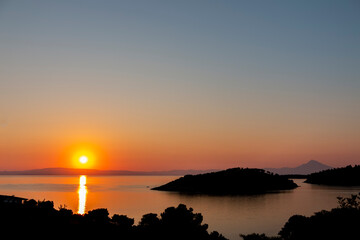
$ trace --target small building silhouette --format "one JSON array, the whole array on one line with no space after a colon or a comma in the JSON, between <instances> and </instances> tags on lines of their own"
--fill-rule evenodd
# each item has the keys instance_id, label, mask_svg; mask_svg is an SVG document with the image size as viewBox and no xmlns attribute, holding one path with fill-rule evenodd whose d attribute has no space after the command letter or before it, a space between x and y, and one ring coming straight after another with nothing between
<instances>
[{"instance_id":1,"label":"small building silhouette","mask_svg":"<svg viewBox=\"0 0 360 240\"><path fill-rule=\"evenodd\" d=\"M25 200L26 200L28 199L19 197L4 195L0 195L0 203L4 203L17 204L23 204Z\"/></svg>"}]
</instances>

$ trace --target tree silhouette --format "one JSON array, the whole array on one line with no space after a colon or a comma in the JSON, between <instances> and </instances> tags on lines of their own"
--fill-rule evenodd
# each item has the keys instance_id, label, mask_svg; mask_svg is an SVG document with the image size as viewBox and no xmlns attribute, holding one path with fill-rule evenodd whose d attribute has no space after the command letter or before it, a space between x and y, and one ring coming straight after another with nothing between
<instances>
[{"instance_id":1,"label":"tree silhouette","mask_svg":"<svg viewBox=\"0 0 360 240\"><path fill-rule=\"evenodd\" d=\"M149 213L144 215L143 216L139 224L140 227L154 227L159 225L160 223L160 219L156 216L158 215L153 213Z\"/></svg>"},{"instance_id":2,"label":"tree silhouette","mask_svg":"<svg viewBox=\"0 0 360 240\"><path fill-rule=\"evenodd\" d=\"M193 213L193 209L191 208L188 209L184 204L180 204L176 207L168 207L158 218L157 214L149 213L151 214L145 214L141 220L138 227L141 238L156 239L170 239L177 240L184 239L195 240L222 239L226 239L220 234L216 232L212 232L210 235L207 231L208 225L206 224L202 224L203 218L200 213Z\"/></svg>"},{"instance_id":3,"label":"tree silhouette","mask_svg":"<svg viewBox=\"0 0 360 240\"><path fill-rule=\"evenodd\" d=\"M133 218L129 218L125 215L122 215L114 214L112 218L111 217L111 222L122 228L126 229L130 229L133 225L134 224L134 220Z\"/></svg>"},{"instance_id":4,"label":"tree silhouette","mask_svg":"<svg viewBox=\"0 0 360 240\"><path fill-rule=\"evenodd\" d=\"M109 222L109 213L107 209L103 208L99 208L99 209L92 210L85 214L85 218L94 223L100 224L104 224Z\"/></svg>"}]
</instances>

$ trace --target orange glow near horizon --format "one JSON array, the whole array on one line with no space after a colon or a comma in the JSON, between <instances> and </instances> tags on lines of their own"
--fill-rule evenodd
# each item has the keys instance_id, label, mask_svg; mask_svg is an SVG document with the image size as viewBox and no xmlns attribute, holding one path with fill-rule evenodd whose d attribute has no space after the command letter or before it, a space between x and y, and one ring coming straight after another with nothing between
<instances>
[{"instance_id":1,"label":"orange glow near horizon","mask_svg":"<svg viewBox=\"0 0 360 240\"><path fill-rule=\"evenodd\" d=\"M19 142L14 140L0 143L0 170L23 170L47 168L70 168L85 169L150 171L180 169L224 169L234 167L255 167L259 168L270 167L295 167L312 159L334 167L340 167L345 165L354 164L357 156L349 153L357 151L354 139L346 139L347 146L337 145L335 141L320 141L310 138L298 138L291 141L284 141L291 138L284 135L279 131L278 136L274 136L270 133L262 135L254 131L252 135L244 130L242 135L247 137L246 141L223 136L216 132L202 135L200 129L194 137L190 138L190 133L169 132L165 141L161 137L166 133L149 134L144 130L144 136L123 132L120 138L116 139L112 135L98 134L98 139L91 135L82 137L59 137L59 141L54 142L47 139L30 142ZM88 162L84 164L78 160L83 156L88 157ZM349 160L339 162L340 156ZM4 161L11 158L13 161Z\"/></svg>"}]
</instances>

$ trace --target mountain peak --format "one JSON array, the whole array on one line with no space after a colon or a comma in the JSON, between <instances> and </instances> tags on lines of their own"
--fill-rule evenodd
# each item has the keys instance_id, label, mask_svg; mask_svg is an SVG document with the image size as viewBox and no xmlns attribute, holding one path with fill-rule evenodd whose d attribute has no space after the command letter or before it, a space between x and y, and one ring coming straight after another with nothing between
<instances>
[{"instance_id":1,"label":"mountain peak","mask_svg":"<svg viewBox=\"0 0 360 240\"><path fill-rule=\"evenodd\" d=\"M315 160L311 160L306 164L315 163L321 163Z\"/></svg>"},{"instance_id":2,"label":"mountain peak","mask_svg":"<svg viewBox=\"0 0 360 240\"><path fill-rule=\"evenodd\" d=\"M299 166L299 167L302 166L318 166L331 167L329 166L328 166L318 161L314 160L311 160L306 163Z\"/></svg>"},{"instance_id":3,"label":"mountain peak","mask_svg":"<svg viewBox=\"0 0 360 240\"><path fill-rule=\"evenodd\" d=\"M318 164L318 165L324 165L324 164L322 164L321 162L315 160L311 160L305 164ZM326 165L325 166L326 166Z\"/></svg>"}]
</instances>

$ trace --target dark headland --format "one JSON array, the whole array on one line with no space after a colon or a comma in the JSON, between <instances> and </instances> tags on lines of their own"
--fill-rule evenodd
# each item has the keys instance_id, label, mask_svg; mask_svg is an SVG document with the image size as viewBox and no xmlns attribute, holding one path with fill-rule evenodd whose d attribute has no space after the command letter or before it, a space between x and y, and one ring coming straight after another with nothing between
<instances>
[{"instance_id":1,"label":"dark headland","mask_svg":"<svg viewBox=\"0 0 360 240\"><path fill-rule=\"evenodd\" d=\"M319 184L325 185L342 186L360 186L360 165L356 165L353 167L354 166L349 166L341 168L336 168L323 171L311 174L307 177L306 183Z\"/></svg>"},{"instance_id":2,"label":"dark headland","mask_svg":"<svg viewBox=\"0 0 360 240\"><path fill-rule=\"evenodd\" d=\"M161 186L153 188L152 190L170 191L174 191L186 193L195 193L206 194L225 195L254 194L263 193L280 190L289 190L298 187L293 181L283 176L267 172L261 169L239 168L233 168L226 170L204 174L192 175L187 175Z\"/></svg>"}]
</instances>

